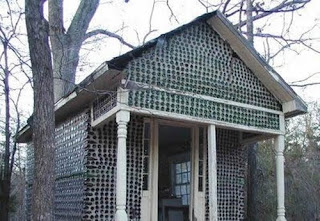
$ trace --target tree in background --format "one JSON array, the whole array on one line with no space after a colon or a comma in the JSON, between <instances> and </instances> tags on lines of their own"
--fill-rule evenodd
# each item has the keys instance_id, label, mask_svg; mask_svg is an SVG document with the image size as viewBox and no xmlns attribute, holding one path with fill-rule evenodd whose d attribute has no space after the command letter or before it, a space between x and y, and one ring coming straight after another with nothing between
<instances>
[{"instance_id":1,"label":"tree in background","mask_svg":"<svg viewBox=\"0 0 320 221\"><path fill-rule=\"evenodd\" d=\"M287 219L289 220L320 220L320 187L319 189L320 177L319 171L320 169L320 104L315 102L309 104L309 113L293 119L287 120L286 125L286 142L285 157L286 161L285 174ZM276 212L276 198L272 196L276 195L275 176L275 172L274 153L272 139L261 143L258 152L258 169L257 204L258 217L263 217L264 220L274 220Z\"/></svg>"},{"instance_id":2,"label":"tree in background","mask_svg":"<svg viewBox=\"0 0 320 221\"><path fill-rule=\"evenodd\" d=\"M293 119L287 122L286 151L286 163L287 169L286 173L287 183L286 182L287 190L288 219L293 220L320 220L320 187L319 189L320 178L320 107L319 103L315 102L309 104L309 113L296 119Z\"/></svg>"},{"instance_id":3,"label":"tree in background","mask_svg":"<svg viewBox=\"0 0 320 221\"><path fill-rule=\"evenodd\" d=\"M70 92L74 88L77 68L79 63L79 53L84 41L94 36L101 34L118 39L123 44L130 48L134 48L134 46L126 42L120 35L103 29L98 29L88 32L87 31L90 23L99 5L100 0L81 0L77 10L72 19L70 26L66 29L64 25L63 8L63 0L49 0L49 23L51 47L53 56L54 80L54 85L55 101L59 100L62 97Z\"/></svg>"},{"instance_id":4,"label":"tree in background","mask_svg":"<svg viewBox=\"0 0 320 221\"><path fill-rule=\"evenodd\" d=\"M268 62L269 62L285 50L294 50L293 45L300 45L310 49L312 49L312 42L317 39L310 37L310 33L316 29L317 22L306 30L299 30L301 33L292 33L292 28L299 17L299 12L312 0L281 0L277 1L267 0L231 0L213 1L196 0L204 7L206 11L210 11L214 9L219 9L227 17L231 19L240 32L247 36L248 41L253 43L253 39L263 43L263 51L260 52ZM275 25L274 23L273 17L277 17L278 21Z\"/></svg>"},{"instance_id":5,"label":"tree in background","mask_svg":"<svg viewBox=\"0 0 320 221\"><path fill-rule=\"evenodd\" d=\"M16 2L10 2L7 0L1 4L6 13L1 17L0 24L0 39L2 51L0 57L0 76L1 82L0 86L4 92L0 94L5 97L0 101L4 103L5 110L4 117L1 117L1 134L4 138L0 151L1 158L0 165L0 208L1 220L9 220L9 213L13 205L11 192L12 186L12 177L14 173L16 162L15 157L17 150L17 143L14 135L20 130L21 115L21 111L19 107L19 102L23 91L30 81L24 68L27 58L24 54L23 50L17 46L17 42L21 41L23 38L20 32L20 27L23 16L23 14L18 3ZM12 79L14 83L10 83Z\"/></svg>"}]
</instances>

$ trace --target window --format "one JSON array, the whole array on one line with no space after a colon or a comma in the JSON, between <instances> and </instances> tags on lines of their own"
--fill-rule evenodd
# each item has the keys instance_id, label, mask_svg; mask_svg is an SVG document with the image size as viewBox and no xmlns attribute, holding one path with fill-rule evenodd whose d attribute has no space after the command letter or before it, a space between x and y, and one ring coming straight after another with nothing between
<instances>
[{"instance_id":1,"label":"window","mask_svg":"<svg viewBox=\"0 0 320 221\"><path fill-rule=\"evenodd\" d=\"M189 205L190 199L190 190L191 170L191 165L189 160L188 162L186 162L178 163L174 164L174 195L177 197L182 199L182 204L185 205Z\"/></svg>"}]
</instances>

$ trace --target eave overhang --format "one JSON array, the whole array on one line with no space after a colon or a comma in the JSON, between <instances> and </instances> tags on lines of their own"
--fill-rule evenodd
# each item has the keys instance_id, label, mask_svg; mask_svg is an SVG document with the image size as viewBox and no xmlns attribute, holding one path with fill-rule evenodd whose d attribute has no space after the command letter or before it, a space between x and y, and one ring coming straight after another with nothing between
<instances>
[{"instance_id":1,"label":"eave overhang","mask_svg":"<svg viewBox=\"0 0 320 221\"><path fill-rule=\"evenodd\" d=\"M90 75L79 84L71 93L64 97L59 100L55 105L55 119L57 124L65 119L71 115L89 107L93 100L100 94L104 94L117 89L117 87L121 82L123 76L121 72L113 69L109 69L107 63L103 63ZM17 135L17 143L26 143L32 140L32 135L32 119L29 124L22 128Z\"/></svg>"}]
</instances>

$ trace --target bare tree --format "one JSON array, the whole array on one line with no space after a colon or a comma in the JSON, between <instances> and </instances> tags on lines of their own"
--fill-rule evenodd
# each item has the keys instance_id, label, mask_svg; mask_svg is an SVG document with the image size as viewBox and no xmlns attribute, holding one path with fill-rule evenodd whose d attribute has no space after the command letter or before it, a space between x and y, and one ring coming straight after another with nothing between
<instances>
[{"instance_id":1,"label":"bare tree","mask_svg":"<svg viewBox=\"0 0 320 221\"><path fill-rule=\"evenodd\" d=\"M83 43L87 39L97 35L105 35L119 40L124 45L130 48L134 48L134 46L126 41L119 35L104 29L98 29L87 32L90 23L99 5L100 0L90 0L92 1L81 0L77 10L68 29L65 29L63 15L63 0L49 0L49 24L51 45L53 57L55 102L74 88L76 71L79 61L79 53Z\"/></svg>"},{"instance_id":2,"label":"bare tree","mask_svg":"<svg viewBox=\"0 0 320 221\"><path fill-rule=\"evenodd\" d=\"M10 41L10 37L8 38L0 26L1 38L1 42L3 47L4 67L3 66L4 76L3 80L4 84L5 106L5 141L4 162L4 166L1 182L1 206L0 211L3 216L4 220L8 220L9 206L10 187L11 183L10 159L10 141L11 137L10 124L10 103L9 96L10 98L9 83L9 74L8 51L8 45Z\"/></svg>"},{"instance_id":3,"label":"bare tree","mask_svg":"<svg viewBox=\"0 0 320 221\"><path fill-rule=\"evenodd\" d=\"M320 39L309 37L312 32L316 32L315 28L319 25L316 20L314 25L306 30L301 29L296 33L292 33L291 27L292 28L299 17L299 12L303 13L302 9L312 1L310 0L282 0L278 1L266 0L223 0L219 1L211 0L195 0L202 6L203 6L206 12L219 9L223 14L234 22L235 27L246 36L251 43L253 37L258 42L264 44L265 50L260 52L268 62L272 62L276 57L280 57L284 51L297 50L293 47L298 45L301 48L308 49L319 54L320 50L314 47L312 43ZM270 18L274 18L276 16L278 20L276 24L271 22ZM243 30L246 26L247 30Z\"/></svg>"},{"instance_id":4,"label":"bare tree","mask_svg":"<svg viewBox=\"0 0 320 221\"><path fill-rule=\"evenodd\" d=\"M54 106L53 79L53 70L51 60L51 51L49 45L49 26L47 21L43 15L43 7L44 1L40 0L25 0L25 9L26 23L33 78L34 90L34 111L32 123L33 132L34 158L35 167L34 172L34 180L32 188L31 215L31 220L44 220L49 221L53 219L54 181L54 160L55 152L54 135L55 129Z\"/></svg>"},{"instance_id":5,"label":"bare tree","mask_svg":"<svg viewBox=\"0 0 320 221\"><path fill-rule=\"evenodd\" d=\"M6 19L6 24L0 22L0 40L3 51L0 55L0 64L1 78L3 89L5 113L4 122L4 132L5 138L3 156L3 167L0 171L0 212L2 220L9 220L10 193L11 189L12 177L15 161L15 155L17 148L17 143L12 134L16 134L20 128L20 114L18 106L21 93L25 85L19 89L18 95L15 99L11 96L10 79L15 77L13 73L18 69L18 71L24 72L22 66L26 63L25 59L14 44L13 42L21 40L19 39L18 26L20 25L23 14L20 10L16 11L13 7L13 4L7 0L1 5L7 10L7 16L2 16L2 21ZM11 113L16 113L16 119L12 118ZM20 9L18 3L14 5ZM14 108L12 110L12 103Z\"/></svg>"},{"instance_id":6,"label":"bare tree","mask_svg":"<svg viewBox=\"0 0 320 221\"><path fill-rule=\"evenodd\" d=\"M120 36L115 33L100 29L87 32L91 20L99 4L100 0L95 0L89 1L81 0L77 10L68 29L64 29L63 8L63 0L49 0L49 22L44 18L43 11L44 0L25 0L26 21L29 47L32 67L34 90L34 112L32 120L35 171L34 172L34 181L32 191L32 220L52 220L53 203L54 197L53 193L54 183L54 130L55 126L54 111L54 98L57 100L67 93L74 87L75 81L75 74L79 59L79 52L84 41L93 36L100 34L118 39L121 43L129 47L133 48L134 46L128 43ZM51 63L51 51L53 56L53 66ZM51 49L49 45L49 35L51 42Z\"/></svg>"},{"instance_id":7,"label":"bare tree","mask_svg":"<svg viewBox=\"0 0 320 221\"><path fill-rule=\"evenodd\" d=\"M320 150L319 146L320 128L320 107L318 102L308 103L309 108L309 112L305 115L291 119L286 122L286 148L284 153L286 158L285 177L286 175L286 188L290 191L287 191L286 196L287 211L286 212L288 220L318 220L320 215L320 191L319 187L320 177L319 171L320 167ZM258 177L257 200L258 216L264 220L273 220L276 213L276 198L272 197L276 194L275 181L275 165L273 161L274 152L272 140L268 140L260 143L260 147L258 150Z\"/></svg>"},{"instance_id":8,"label":"bare tree","mask_svg":"<svg viewBox=\"0 0 320 221\"><path fill-rule=\"evenodd\" d=\"M248 176L247 183L248 183L247 187L247 201L248 205L247 216L249 220L253 221L257 220L256 198L257 186L257 153L258 143L251 145L248 148L248 173L247 178ZM246 16L247 38L249 43L253 46L254 44L254 37L253 32L254 34L253 15L253 9L252 0L246 0L246 10L245 12ZM227 6L227 4L224 5ZM226 11L226 6L225 9Z\"/></svg>"}]
</instances>

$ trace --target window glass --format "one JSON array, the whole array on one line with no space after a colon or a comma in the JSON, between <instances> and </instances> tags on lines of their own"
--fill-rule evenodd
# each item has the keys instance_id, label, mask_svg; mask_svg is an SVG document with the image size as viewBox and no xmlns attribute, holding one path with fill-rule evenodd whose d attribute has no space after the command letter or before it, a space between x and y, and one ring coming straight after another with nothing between
<instances>
[{"instance_id":1,"label":"window glass","mask_svg":"<svg viewBox=\"0 0 320 221\"><path fill-rule=\"evenodd\" d=\"M190 190L191 170L191 165L190 161L186 162L185 162L174 164L174 172L175 170L174 179L175 179L174 182L175 187L174 188L174 195L179 198L181 198L183 206L184 205L189 205L190 195Z\"/></svg>"}]
</instances>

